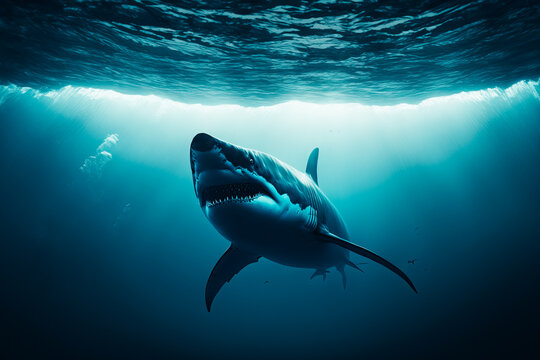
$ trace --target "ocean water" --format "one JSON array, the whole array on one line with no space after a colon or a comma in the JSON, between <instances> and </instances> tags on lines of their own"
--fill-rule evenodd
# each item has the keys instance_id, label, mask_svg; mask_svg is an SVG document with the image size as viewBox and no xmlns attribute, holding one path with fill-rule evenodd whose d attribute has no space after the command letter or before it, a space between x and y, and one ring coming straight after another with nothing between
<instances>
[{"instance_id":1,"label":"ocean water","mask_svg":"<svg viewBox=\"0 0 540 360\"><path fill-rule=\"evenodd\" d=\"M263 107L189 105L153 96L126 95L108 90L68 87L46 93L12 85L1 88L2 252L4 339L15 353L66 357L329 358L436 356L449 357L508 351L519 345L530 351L536 338L539 294L537 260L540 250L540 168L540 99L538 82L520 82L507 89L492 89L425 100L417 105L377 106L291 102ZM332 272L324 283L320 278L309 281L311 270L289 268L263 260L246 268L218 293L211 314L204 307L204 288L211 269L228 245L203 216L193 190L189 159L189 141L201 130L231 142L268 152L302 170L312 147L320 147L319 184L340 210L349 227L352 240L381 254L406 271L420 292L415 295L399 278L374 262L362 266L365 273L348 271L348 288L343 290L338 272Z\"/></svg>"},{"instance_id":2,"label":"ocean water","mask_svg":"<svg viewBox=\"0 0 540 360\"><path fill-rule=\"evenodd\" d=\"M174 4L165 1L9 3L0 11L0 214L0 354L7 359L149 359L344 359L523 358L537 352L540 293L538 263L540 252L540 163L539 6L534 2L407 3L351 2L201 2ZM416 285L418 295L386 268L355 255L364 272L347 269L348 285L344 291L338 272L310 280L312 270L285 267L264 259L245 268L222 288L208 313L203 296L210 271L229 244L204 217L194 193L189 157L190 140L202 131L229 142L267 152L302 171L313 147L320 147L318 174L320 187L341 212L354 242L373 250L401 268Z\"/></svg>"}]
</instances>

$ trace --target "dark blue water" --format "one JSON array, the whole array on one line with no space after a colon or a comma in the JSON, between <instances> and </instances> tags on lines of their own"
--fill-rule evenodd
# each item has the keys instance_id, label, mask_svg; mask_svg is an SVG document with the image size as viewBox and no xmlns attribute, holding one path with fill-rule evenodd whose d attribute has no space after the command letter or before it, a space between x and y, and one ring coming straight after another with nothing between
<instances>
[{"instance_id":1,"label":"dark blue water","mask_svg":"<svg viewBox=\"0 0 540 360\"><path fill-rule=\"evenodd\" d=\"M137 2L9 3L0 10L0 143L0 353L3 358L184 358L257 359L518 358L535 354L539 320L540 192L540 112L538 6L533 2L412 3L344 2L262 2L257 5L239 2L183 3ZM348 271L348 285L345 291L335 270L326 279L309 280L312 270L287 268L264 259L247 267L219 292L209 314L206 310L203 292L212 267L229 245L205 219L194 193L189 160L190 139L201 131L239 145L265 151L302 170L313 147L320 147L319 184L344 217L353 241L379 253L404 270L418 288L418 295L387 269L354 255L365 272Z\"/></svg>"}]
</instances>

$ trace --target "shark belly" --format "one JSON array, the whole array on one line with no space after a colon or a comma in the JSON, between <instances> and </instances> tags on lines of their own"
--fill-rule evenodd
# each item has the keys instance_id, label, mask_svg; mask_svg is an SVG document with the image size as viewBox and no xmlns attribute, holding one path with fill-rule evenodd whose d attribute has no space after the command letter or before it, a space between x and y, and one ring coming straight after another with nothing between
<instances>
[{"instance_id":1,"label":"shark belly","mask_svg":"<svg viewBox=\"0 0 540 360\"><path fill-rule=\"evenodd\" d=\"M275 217L261 216L254 212L245 212L243 207L240 203L238 206L229 206L226 210L228 214L227 220L234 217L235 221L220 221L225 217L220 217L219 213L209 214L216 229L235 246L245 251L268 259L277 263L293 267L317 269L323 269L342 264L348 259L348 251L334 244L319 241L314 234L301 224L306 220L299 217Z\"/></svg>"}]
</instances>

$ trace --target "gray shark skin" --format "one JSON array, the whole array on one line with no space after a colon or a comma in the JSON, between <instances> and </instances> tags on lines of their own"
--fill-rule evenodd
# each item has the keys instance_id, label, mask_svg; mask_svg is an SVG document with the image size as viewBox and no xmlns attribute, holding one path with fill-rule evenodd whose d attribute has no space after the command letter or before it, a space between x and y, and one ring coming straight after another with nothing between
<instances>
[{"instance_id":1,"label":"gray shark skin","mask_svg":"<svg viewBox=\"0 0 540 360\"><path fill-rule=\"evenodd\" d=\"M315 269L313 276L326 277L328 268L335 267L342 275L344 288L346 284L344 268L347 265L360 270L349 258L350 251L365 257L386 267L402 278L416 292L413 283L400 269L371 251L348 241L349 235L344 222L338 211L317 185L317 174L318 148L314 149L309 158L305 173L297 170L272 156L258 151L230 144L201 132L192 139L190 154L195 193L204 214L221 235L230 241L231 245L214 267L207 282L205 298L208 312L220 288L246 266L263 257L280 264L293 267Z\"/></svg>"}]
</instances>

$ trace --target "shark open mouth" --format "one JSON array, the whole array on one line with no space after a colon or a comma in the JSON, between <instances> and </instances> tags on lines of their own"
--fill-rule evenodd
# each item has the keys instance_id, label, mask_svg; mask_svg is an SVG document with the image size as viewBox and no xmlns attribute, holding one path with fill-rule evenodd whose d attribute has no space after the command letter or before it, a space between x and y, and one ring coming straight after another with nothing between
<instances>
[{"instance_id":1,"label":"shark open mouth","mask_svg":"<svg viewBox=\"0 0 540 360\"><path fill-rule=\"evenodd\" d=\"M263 195L271 196L268 191L262 184L255 183L234 183L232 184L228 184L207 187L202 193L202 203L210 207L232 202L250 202Z\"/></svg>"}]
</instances>

